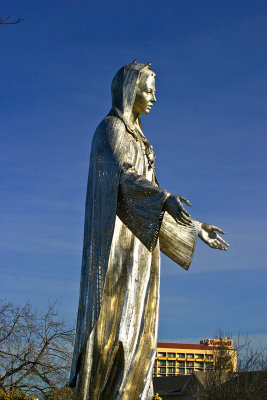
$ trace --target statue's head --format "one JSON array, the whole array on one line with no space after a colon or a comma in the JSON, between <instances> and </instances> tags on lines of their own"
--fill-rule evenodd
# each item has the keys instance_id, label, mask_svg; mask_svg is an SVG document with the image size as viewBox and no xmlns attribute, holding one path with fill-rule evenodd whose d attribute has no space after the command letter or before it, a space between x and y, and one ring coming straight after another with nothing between
<instances>
[{"instance_id":1,"label":"statue's head","mask_svg":"<svg viewBox=\"0 0 267 400\"><path fill-rule=\"evenodd\" d=\"M152 106L156 100L155 95L155 73L150 68L151 63L147 64L139 63L135 61L126 65L119 70L115 76L112 83L112 111L122 119L123 119L127 127L131 130L134 128L130 126L129 118L133 111L138 114L144 113L145 114L149 113Z\"/></svg>"},{"instance_id":2,"label":"statue's head","mask_svg":"<svg viewBox=\"0 0 267 400\"><path fill-rule=\"evenodd\" d=\"M150 111L153 105L156 100L155 93L155 74L149 67L143 69L140 73L137 82L136 95L133 107L133 111L137 114L148 114Z\"/></svg>"}]
</instances>

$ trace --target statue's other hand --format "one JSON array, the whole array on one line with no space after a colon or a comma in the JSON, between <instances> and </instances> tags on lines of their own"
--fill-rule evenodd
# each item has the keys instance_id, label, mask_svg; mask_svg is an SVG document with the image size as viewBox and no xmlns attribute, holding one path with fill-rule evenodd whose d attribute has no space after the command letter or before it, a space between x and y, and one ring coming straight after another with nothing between
<instances>
[{"instance_id":1,"label":"statue's other hand","mask_svg":"<svg viewBox=\"0 0 267 400\"><path fill-rule=\"evenodd\" d=\"M201 229L198 236L206 243L209 247L222 250L227 250L227 247L229 247L229 245L216 231L222 234L224 234L224 233L221 229L216 226L203 223L201 225Z\"/></svg>"},{"instance_id":2,"label":"statue's other hand","mask_svg":"<svg viewBox=\"0 0 267 400\"><path fill-rule=\"evenodd\" d=\"M182 225L187 226L185 225L190 225L192 222L190 215L184 208L181 202L184 202L186 205L191 206L191 203L185 198L180 196L174 195L170 195L166 201L165 202L164 206L164 210L168 212L174 219L176 222Z\"/></svg>"}]
</instances>

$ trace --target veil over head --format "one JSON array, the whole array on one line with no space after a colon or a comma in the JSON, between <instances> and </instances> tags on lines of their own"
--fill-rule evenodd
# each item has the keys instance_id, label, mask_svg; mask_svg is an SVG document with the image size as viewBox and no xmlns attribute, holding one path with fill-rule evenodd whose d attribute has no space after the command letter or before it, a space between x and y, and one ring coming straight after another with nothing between
<instances>
[{"instance_id":1,"label":"veil over head","mask_svg":"<svg viewBox=\"0 0 267 400\"><path fill-rule=\"evenodd\" d=\"M115 115L122 119L126 126L127 130L133 133L134 127L130 122L130 116L132 112L133 107L136 96L137 87L140 79L141 72L146 69L149 70L150 64L138 63L135 61L122 67L116 74L112 82L111 93L112 91L112 107L110 115Z\"/></svg>"}]
</instances>

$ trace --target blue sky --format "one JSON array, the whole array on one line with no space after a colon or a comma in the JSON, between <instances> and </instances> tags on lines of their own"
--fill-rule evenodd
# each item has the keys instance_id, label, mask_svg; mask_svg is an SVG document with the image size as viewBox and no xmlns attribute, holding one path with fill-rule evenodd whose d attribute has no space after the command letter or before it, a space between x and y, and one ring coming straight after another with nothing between
<instances>
[{"instance_id":1,"label":"blue sky","mask_svg":"<svg viewBox=\"0 0 267 400\"><path fill-rule=\"evenodd\" d=\"M227 233L226 239L232 244L228 252L214 251L199 242L190 270L186 272L165 257L162 258L161 301L159 340L198 340L204 337L211 337L218 328L233 335L248 334L267 347L266 298L266 111L266 25L267 5L265 1L230 0L122 1L15 0L0 2L1 16L24 17L25 21L16 25L0 26L1 61L0 66L1 86L0 109L1 131L1 242L1 297L20 305L28 300L42 310L49 301L57 300L60 312L72 323L76 318L82 245L84 207L91 139L97 125L108 112L111 104L110 86L113 76L121 66L135 59L141 62L151 61L157 76L157 102L149 115L143 118L144 132L154 147L157 157L157 173L161 186L171 192L187 196L193 204L190 211L196 219L221 226Z\"/></svg>"}]
</instances>

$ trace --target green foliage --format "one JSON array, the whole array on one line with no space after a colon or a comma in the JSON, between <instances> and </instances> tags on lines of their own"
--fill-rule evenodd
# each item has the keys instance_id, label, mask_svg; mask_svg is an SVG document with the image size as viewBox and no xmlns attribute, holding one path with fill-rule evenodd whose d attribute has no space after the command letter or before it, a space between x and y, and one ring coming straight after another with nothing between
<instances>
[{"instance_id":1,"label":"green foliage","mask_svg":"<svg viewBox=\"0 0 267 400\"><path fill-rule=\"evenodd\" d=\"M15 390L4 392L1 388L0 391L0 400L34 400L34 397L28 397L26 393L22 391L19 391Z\"/></svg>"},{"instance_id":2,"label":"green foliage","mask_svg":"<svg viewBox=\"0 0 267 400\"><path fill-rule=\"evenodd\" d=\"M72 398L72 389L67 387L63 387L65 388L54 388L45 396L47 396L47 400L71 400Z\"/></svg>"}]
</instances>

